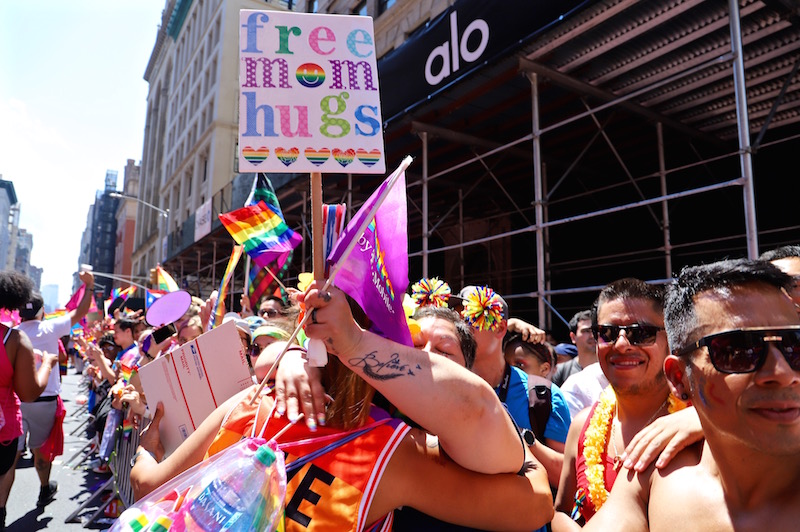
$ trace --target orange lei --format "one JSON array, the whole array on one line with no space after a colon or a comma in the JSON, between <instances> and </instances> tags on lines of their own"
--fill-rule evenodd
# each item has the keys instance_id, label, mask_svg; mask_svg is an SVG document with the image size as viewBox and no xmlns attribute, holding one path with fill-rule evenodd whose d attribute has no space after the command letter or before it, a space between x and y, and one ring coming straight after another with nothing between
<instances>
[{"instance_id":1,"label":"orange lei","mask_svg":"<svg viewBox=\"0 0 800 532\"><path fill-rule=\"evenodd\" d=\"M593 415L585 433L583 454L586 466L585 475L587 479L589 495L596 510L599 510L606 501L609 493L605 486L605 465L602 454L607 450L608 438L615 413L616 397L613 389L610 385L601 394ZM670 414L686 408L688 405L670 394L668 398L669 405L668 410Z\"/></svg>"}]
</instances>

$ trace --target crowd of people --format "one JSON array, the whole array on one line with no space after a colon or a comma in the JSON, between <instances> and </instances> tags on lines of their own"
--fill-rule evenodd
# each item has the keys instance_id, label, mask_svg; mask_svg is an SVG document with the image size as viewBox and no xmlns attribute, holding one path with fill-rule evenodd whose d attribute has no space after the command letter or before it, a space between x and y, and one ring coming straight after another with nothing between
<instances>
[{"instance_id":1,"label":"crowd of people","mask_svg":"<svg viewBox=\"0 0 800 532\"><path fill-rule=\"evenodd\" d=\"M372 332L370 318L341 291L313 283L303 291L290 290L263 299L254 309L243 295L240 310L223 315L235 324L253 375L253 385L225 401L174 451L166 455L159 431L165 407L147 403L138 369L207 331L215 301L196 298L164 341L138 312L121 311L94 323L85 323L90 298L84 295L75 309L58 319L43 319L42 301L24 277L11 272L0 273L0 307L19 310L21 322L16 328L0 326L5 356L0 356L0 497L3 521L19 453L30 448L41 486L37 505L48 505L58 489L49 472L55 454L49 443L60 422L59 338L76 350L74 366L91 383L87 406L93 421L88 429L100 439L94 468L104 472L112 449L108 428L129 422L141 434L136 454L123 472L139 500L190 468L252 436L278 440L290 469L282 521L284 529L367 530L629 530L663 529L678 523L697 530L741 530L767 525L789 529L799 506L790 485L799 480L800 422L800 246L784 246L754 259L737 259L684 268L666 287L631 278L615 280L602 288L591 306L569 319L570 341L559 345L544 331L513 316L506 301L489 286L466 286L456 293L441 279L422 279L411 287L414 310L408 321L414 346L401 345ZM306 340L322 339L330 357L322 368L308 362ZM95 283L91 272L80 275L89 295ZM295 326L306 315L306 326L295 336Z\"/></svg>"}]
</instances>

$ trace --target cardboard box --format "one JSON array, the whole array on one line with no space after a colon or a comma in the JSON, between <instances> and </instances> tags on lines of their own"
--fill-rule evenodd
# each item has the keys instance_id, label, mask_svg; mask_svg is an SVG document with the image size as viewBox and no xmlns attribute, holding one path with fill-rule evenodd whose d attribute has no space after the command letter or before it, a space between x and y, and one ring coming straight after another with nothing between
<instances>
[{"instance_id":1,"label":"cardboard box","mask_svg":"<svg viewBox=\"0 0 800 532\"><path fill-rule=\"evenodd\" d=\"M160 400L164 406L164 416L160 424L160 436L167 455L171 454L217 407L232 396L253 384L244 349L234 323L229 321L140 368L139 374L151 413Z\"/></svg>"}]
</instances>

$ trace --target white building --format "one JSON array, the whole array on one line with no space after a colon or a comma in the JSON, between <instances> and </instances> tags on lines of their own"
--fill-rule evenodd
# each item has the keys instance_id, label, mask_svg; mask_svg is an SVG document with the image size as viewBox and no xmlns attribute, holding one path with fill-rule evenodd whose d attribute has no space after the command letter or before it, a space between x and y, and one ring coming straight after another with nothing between
<instances>
[{"instance_id":1,"label":"white building","mask_svg":"<svg viewBox=\"0 0 800 532\"><path fill-rule=\"evenodd\" d=\"M0 266L7 269L12 269L16 247L15 242L12 246L12 240L15 240L18 223L18 211L15 207L17 204L17 199L13 183L2 179L2 175L0 175Z\"/></svg>"},{"instance_id":2,"label":"white building","mask_svg":"<svg viewBox=\"0 0 800 532\"><path fill-rule=\"evenodd\" d=\"M144 74L150 85L143 148L139 198L158 209L139 203L133 258L133 275L143 276L159 262L194 242L194 217L197 210L216 195L215 213L221 205L226 210L230 203L219 194L234 179L237 144L238 17L240 9L287 8L286 2L260 2L252 0L213 0L202 2L187 0L170 0L165 7L153 51ZM160 211L169 211L166 219Z\"/></svg>"}]
</instances>

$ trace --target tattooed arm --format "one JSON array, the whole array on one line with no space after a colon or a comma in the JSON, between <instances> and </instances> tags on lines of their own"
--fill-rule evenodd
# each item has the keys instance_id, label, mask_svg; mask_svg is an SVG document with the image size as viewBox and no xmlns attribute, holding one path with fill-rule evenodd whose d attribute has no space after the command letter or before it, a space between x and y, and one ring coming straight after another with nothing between
<instances>
[{"instance_id":1,"label":"tattooed arm","mask_svg":"<svg viewBox=\"0 0 800 532\"><path fill-rule=\"evenodd\" d=\"M522 467L524 452L520 438L510 418L491 387L481 378L447 358L402 345L363 330L354 321L344 294L334 287L327 293L321 293L313 286L298 299L304 300L307 310L315 312L315 323L306 323L306 333L309 337L322 339L326 344L328 351L339 358L343 364L363 378L404 413L419 424L427 431L438 436L442 447L454 461L466 468L480 473L517 472Z\"/></svg>"}]
</instances>

